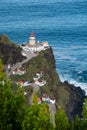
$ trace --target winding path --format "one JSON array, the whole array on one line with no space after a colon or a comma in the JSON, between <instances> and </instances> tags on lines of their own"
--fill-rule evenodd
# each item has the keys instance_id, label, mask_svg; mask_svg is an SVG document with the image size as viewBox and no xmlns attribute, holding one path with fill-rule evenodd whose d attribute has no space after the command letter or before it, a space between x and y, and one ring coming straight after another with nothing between
<instances>
[{"instance_id":1,"label":"winding path","mask_svg":"<svg viewBox=\"0 0 87 130\"><path fill-rule=\"evenodd\" d=\"M24 61L20 62L18 62L12 67L10 72L6 71L7 76L10 76L11 75L13 70L18 69L25 63L30 60L34 57L38 56L34 54L29 51L27 53L25 50L21 50L23 51L21 52L26 54L26 59Z\"/></svg>"},{"instance_id":2,"label":"winding path","mask_svg":"<svg viewBox=\"0 0 87 130\"><path fill-rule=\"evenodd\" d=\"M24 61L16 63L12 68L10 72L7 72L7 76L10 76L11 75L13 70L18 69L25 63L30 60L34 57L38 56L34 54L29 51L27 52L26 50L22 50L22 54L23 52L26 56L26 59ZM55 104L49 104L49 109L51 120L51 121L55 127L55 118L56 108ZM31 86L32 86L34 91L34 88L36 92L38 92L40 88L39 86L34 84L33 82ZM30 98L29 96L29 103L32 104L32 100L33 92Z\"/></svg>"}]
</instances>

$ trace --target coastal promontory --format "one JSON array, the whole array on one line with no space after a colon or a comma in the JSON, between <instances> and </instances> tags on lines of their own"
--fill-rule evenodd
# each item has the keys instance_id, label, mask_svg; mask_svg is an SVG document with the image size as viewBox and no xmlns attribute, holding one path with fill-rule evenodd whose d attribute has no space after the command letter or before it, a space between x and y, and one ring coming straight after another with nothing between
<instances>
[{"instance_id":1,"label":"coastal promontory","mask_svg":"<svg viewBox=\"0 0 87 130\"><path fill-rule=\"evenodd\" d=\"M0 57L2 60L4 65L8 66L8 64L15 65L9 68L8 73L9 77L11 80L14 88L12 89L15 90L16 88L14 84L20 83L21 87L24 87L26 91L26 93L25 93L28 104L30 105L31 101L30 103L31 96L33 93L33 89L36 89L39 101L45 100L45 101L47 101L48 104L51 103L55 104L56 111L59 106L61 106L62 107L70 120L75 119L77 113L80 117L81 115L83 103L85 96L85 92L79 87L75 87L72 83L72 85L67 82L68 81L62 82L61 83L58 73L56 72L56 68L55 61L56 63L53 52L52 47L49 46L49 47L42 50L38 52L36 51L33 52L33 51L29 53L31 55L30 59L28 59L29 57L22 55L24 54L23 47L21 47L16 44L15 44L9 40L7 36L1 35L0 38ZM17 69L15 66L19 61L21 63L20 66L19 65ZM27 53L28 55L28 50L27 52L26 55ZM45 99L50 99L48 100Z\"/></svg>"}]
</instances>

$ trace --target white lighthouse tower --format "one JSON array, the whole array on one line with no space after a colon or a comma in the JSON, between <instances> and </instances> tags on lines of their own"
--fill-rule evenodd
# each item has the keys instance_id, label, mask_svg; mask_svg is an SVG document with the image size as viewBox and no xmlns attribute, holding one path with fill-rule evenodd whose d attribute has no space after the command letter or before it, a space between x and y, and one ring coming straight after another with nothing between
<instances>
[{"instance_id":1,"label":"white lighthouse tower","mask_svg":"<svg viewBox=\"0 0 87 130\"><path fill-rule=\"evenodd\" d=\"M29 45L31 45L31 46L36 44L36 40L34 34L34 33L33 31L30 35L29 41Z\"/></svg>"}]
</instances>

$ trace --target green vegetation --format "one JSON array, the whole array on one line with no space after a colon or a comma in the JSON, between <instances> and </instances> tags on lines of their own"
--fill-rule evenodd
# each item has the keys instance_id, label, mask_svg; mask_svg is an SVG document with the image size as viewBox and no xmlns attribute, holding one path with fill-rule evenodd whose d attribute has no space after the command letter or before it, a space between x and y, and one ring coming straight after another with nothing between
<instances>
[{"instance_id":1,"label":"green vegetation","mask_svg":"<svg viewBox=\"0 0 87 130\"><path fill-rule=\"evenodd\" d=\"M4 64L10 64L8 63L13 64L19 61L22 61L24 57L21 55L21 48L16 44L11 41L10 40L6 35L0 35L0 57L2 60Z\"/></svg>"},{"instance_id":2,"label":"green vegetation","mask_svg":"<svg viewBox=\"0 0 87 130\"><path fill-rule=\"evenodd\" d=\"M34 57L26 63L23 65L26 69L26 73L24 75L20 76L19 75L11 76L11 78L14 82L17 81L21 80L25 81L29 81L33 80L33 78L36 74L37 72L42 71L43 71L44 75L43 73L42 79L46 81L46 84L42 87L40 87L40 89L38 93L38 96L41 97L44 93L48 95L52 99L56 99L56 103L57 109L59 105L60 106L64 109L68 117L74 119L77 113L78 114L80 115L82 110L82 106L84 98L84 94L80 92L82 92L82 89L81 91L77 91L74 86L69 84L66 82L62 83L60 80L58 75L56 71L55 61L53 53L52 48L50 48L44 51L41 51L38 56Z\"/></svg>"},{"instance_id":3,"label":"green vegetation","mask_svg":"<svg viewBox=\"0 0 87 130\"><path fill-rule=\"evenodd\" d=\"M5 79L4 67L3 67L1 59L0 60L0 81L3 81L4 77Z\"/></svg>"},{"instance_id":4,"label":"green vegetation","mask_svg":"<svg viewBox=\"0 0 87 130\"><path fill-rule=\"evenodd\" d=\"M58 93L59 97L60 101L59 99L59 105L63 107L62 108L66 107L64 106L68 104L69 100L69 96L70 94L67 90L65 85L63 84L61 88L61 85L58 89L59 95ZM63 100L64 104L62 102ZM61 97L61 95L62 95L62 96Z\"/></svg>"},{"instance_id":5,"label":"green vegetation","mask_svg":"<svg viewBox=\"0 0 87 130\"><path fill-rule=\"evenodd\" d=\"M32 98L33 104L30 106L28 105L26 101L26 97L24 95L24 90L18 86L17 85L17 89L15 93L13 91L10 81L6 76L3 70L3 66L1 60L0 61L0 130L87 130L87 99L84 100L83 110L82 114L82 118L81 120L77 114L76 119L71 122L69 122L67 117L64 111L61 107L58 107L58 109L55 115L55 127L50 120L50 117L49 108L47 104L38 104L37 101L37 95L35 91Z\"/></svg>"},{"instance_id":6,"label":"green vegetation","mask_svg":"<svg viewBox=\"0 0 87 130\"><path fill-rule=\"evenodd\" d=\"M20 88L20 86L19 85L15 94L11 88L11 85L10 80L7 79L6 76L3 71L3 66L1 60L0 61L0 130L87 130L87 99L85 99L83 107L82 118L81 120L78 115L77 117L76 115L76 120L71 122L69 122L67 117L64 111L61 107L58 107L58 109L55 115L55 126L51 123L50 118L49 108L47 104L37 104L36 99L37 99L37 95L36 92L34 92L32 102L33 100L33 104L30 106L27 104L26 99L24 95L24 90Z\"/></svg>"},{"instance_id":7,"label":"green vegetation","mask_svg":"<svg viewBox=\"0 0 87 130\"><path fill-rule=\"evenodd\" d=\"M58 109L55 115L55 122L56 126L55 130L67 130L69 126L69 122L67 117L65 113L61 108L62 107L58 107Z\"/></svg>"},{"instance_id":8,"label":"green vegetation","mask_svg":"<svg viewBox=\"0 0 87 130\"><path fill-rule=\"evenodd\" d=\"M82 106L83 101L84 97L83 91L74 87L74 86L69 84L66 82L62 83L59 78L58 74L56 72L55 60L53 54L52 49L50 48L48 49L40 52L38 56L33 58L28 62L23 65L26 69L26 73L24 75L20 76L19 75L11 76L11 80L9 80L4 72L4 67L0 59L0 130L87 130L87 99L85 99L83 107L82 117L75 114L81 114ZM0 38L0 57L2 60L4 64L12 63L11 64L24 60L22 59L25 58L21 56L21 48L17 45L10 41L5 35L1 35ZM32 86L30 86L22 88L16 84L16 81L22 80L25 81L33 80L33 78L36 74L36 73L43 70L43 74L42 79L46 80L46 85L42 87L40 87L40 89L38 93L34 92ZM52 122L51 117L49 110L49 105L45 103L39 104L38 105L37 98L37 97L41 97L44 93L48 95L51 99L55 99L56 100L56 104L57 111L55 115L55 122L56 123ZM30 97L32 97L32 104L30 107ZM27 95L24 95L24 92L27 92Z\"/></svg>"},{"instance_id":9,"label":"green vegetation","mask_svg":"<svg viewBox=\"0 0 87 130\"><path fill-rule=\"evenodd\" d=\"M85 130L87 129L87 103L87 99L84 100L83 110L82 114L83 118L82 123L83 121L82 127L85 128L86 128Z\"/></svg>"},{"instance_id":10,"label":"green vegetation","mask_svg":"<svg viewBox=\"0 0 87 130\"><path fill-rule=\"evenodd\" d=\"M3 78L0 81L0 130L13 130L20 129L22 128L21 123L22 123L24 118L25 112L26 101L22 90L21 91L20 86L18 89L15 95L14 94L11 88L11 85L9 80L5 78L7 77L5 76L1 77ZM0 68L0 76L3 72L3 74L4 76L5 75L2 68L2 70L1 70ZM0 62L0 67L3 68L2 64Z\"/></svg>"},{"instance_id":11,"label":"green vegetation","mask_svg":"<svg viewBox=\"0 0 87 130\"><path fill-rule=\"evenodd\" d=\"M27 112L27 115L25 115L25 120L23 124L23 126L24 130L29 130L27 129L34 130L52 130L53 127L51 123L50 122L50 116L48 106L47 104L43 104L37 105L39 104L34 104L31 106L30 107Z\"/></svg>"},{"instance_id":12,"label":"green vegetation","mask_svg":"<svg viewBox=\"0 0 87 130\"><path fill-rule=\"evenodd\" d=\"M46 130L51 130L52 124L50 122L50 116L48 106L47 104L43 104L39 105L36 103L29 107L27 103L26 104L26 99L24 95L24 92L19 86L15 94L14 93L11 88L11 85L9 80L4 80L5 76L4 75L3 69L0 69L0 75L3 74L3 76L0 80L0 81L4 81L2 82L0 82L1 83L0 86L0 130L25 130L29 129L34 130L43 130L48 129ZM0 63L0 67L3 68L1 61ZM35 99L36 96L34 96L34 101ZM4 82L4 84L2 83Z\"/></svg>"}]
</instances>

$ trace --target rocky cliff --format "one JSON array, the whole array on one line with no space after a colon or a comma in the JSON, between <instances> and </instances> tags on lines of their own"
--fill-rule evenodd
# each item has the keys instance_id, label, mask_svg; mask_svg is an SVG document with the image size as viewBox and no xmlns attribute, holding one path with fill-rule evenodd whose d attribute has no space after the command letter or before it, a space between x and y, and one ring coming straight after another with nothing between
<instances>
[{"instance_id":1,"label":"rocky cliff","mask_svg":"<svg viewBox=\"0 0 87 130\"><path fill-rule=\"evenodd\" d=\"M34 57L26 63L22 65L26 68L26 72L25 74L21 76L17 75L15 76L11 76L11 77L13 81L24 80L24 81L28 80L32 80L34 76L35 76L38 71L43 71L44 75L43 75L42 79L46 80L46 84L42 87L40 87L40 89L38 93L38 95L40 98L43 94L44 93L50 96L50 98L52 98L56 99L56 107L61 106L65 111L70 120L75 118L76 114L78 114L81 116L83 101L85 97L85 93L84 92L80 87L76 87L73 85L71 85L67 82L66 81L63 83L60 81L58 73L56 71L55 59L53 53L52 48L50 48L44 51L42 51L37 55L39 56ZM21 54L21 50L19 46L13 43L5 36L1 35L0 38L0 58L3 60L4 64L11 63L15 63L19 61L23 60L23 58Z\"/></svg>"},{"instance_id":2,"label":"rocky cliff","mask_svg":"<svg viewBox=\"0 0 87 130\"><path fill-rule=\"evenodd\" d=\"M80 87L76 87L73 85L71 85L66 81L63 83L60 81L58 73L56 71L55 59L53 53L52 48L49 49L44 51L41 51L38 56L33 58L28 62L25 64L23 65L26 67L27 71L27 73L20 78L23 78L24 76L24 79L28 80L30 79L31 81L37 72L42 70L44 72L43 79L45 79L47 83L46 84L46 85L42 87L41 86L39 91L38 94L40 96L42 96L43 93L45 93L51 97L52 98L56 99L56 107L61 106L62 106L62 107L65 111L70 120L74 119L76 115L77 114L81 116L83 101L85 97L85 93L84 92Z\"/></svg>"}]
</instances>

